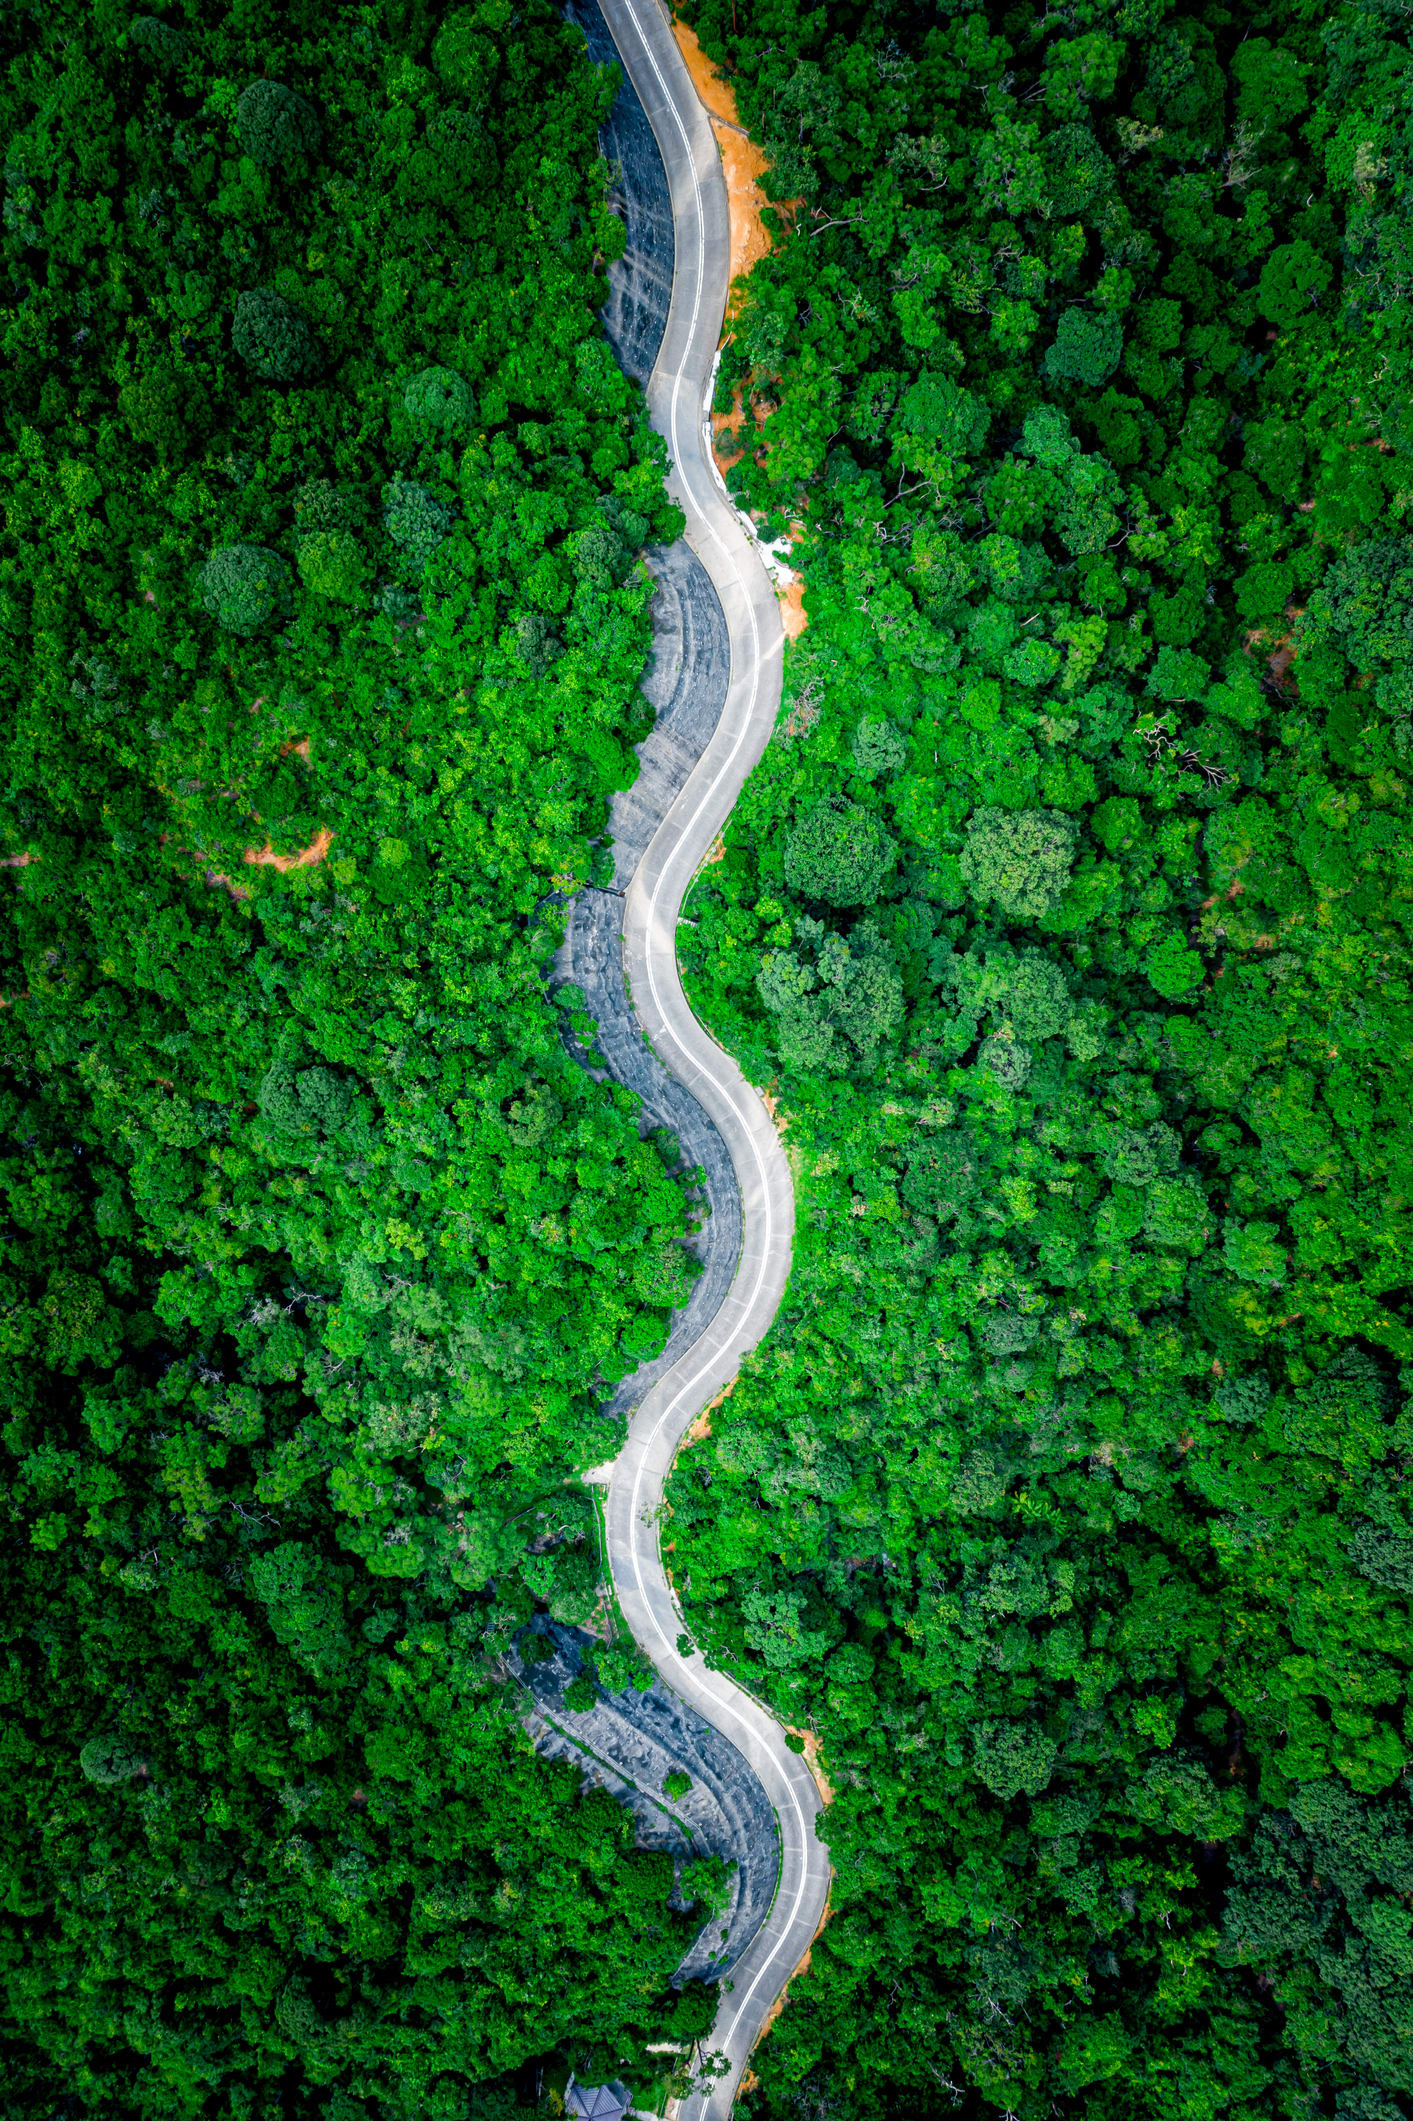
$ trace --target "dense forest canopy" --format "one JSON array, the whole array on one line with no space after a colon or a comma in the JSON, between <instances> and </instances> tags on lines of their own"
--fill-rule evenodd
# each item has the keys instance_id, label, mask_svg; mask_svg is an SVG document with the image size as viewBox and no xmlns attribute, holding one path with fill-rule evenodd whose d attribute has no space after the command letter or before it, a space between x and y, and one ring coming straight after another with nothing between
<instances>
[{"instance_id":1,"label":"dense forest canopy","mask_svg":"<svg viewBox=\"0 0 1413 2121\"><path fill-rule=\"evenodd\" d=\"M672 1145L638 1137L634 1101L571 1064L542 982L563 896L582 880L648 712L635 684L650 640L639 547L679 525L662 492L663 454L595 322L620 233L595 137L615 86L549 4L191 0L151 17L102 0L39 0L3 11L3 451L0 1071L5 1457L0 2111L146 2116L444 2115L511 2110L544 2059L648 2086L670 2066L643 2045L692 2035L711 2004L667 1983L696 1927L692 1891L608 1797L531 1758L504 1680L504 1651L534 1609L587 1621L600 1574L594 1515L574 1476L613 1446L596 1405L661 1333L687 1278ZM610 1685L633 1675L631 1643L599 1660Z\"/></svg>"},{"instance_id":2,"label":"dense forest canopy","mask_svg":"<svg viewBox=\"0 0 1413 2121\"><path fill-rule=\"evenodd\" d=\"M681 946L697 1007L779 1097L798 1188L797 1267L777 1329L676 1472L671 1531L693 1631L794 1722L813 1717L832 1781L833 1915L759 2063L758 2115L1301 2116L1393 2121L1413 2097L1413 1815L1409 1803L1413 1444L1408 785L1413 759L1410 29L1397 0L1281 7L1091 0L1045 9L695 0L690 19L772 159L775 246L738 299L715 404L737 430L729 481L769 535L793 533L810 625L788 655L783 723L688 906Z\"/></svg>"},{"instance_id":3,"label":"dense forest canopy","mask_svg":"<svg viewBox=\"0 0 1413 2121\"><path fill-rule=\"evenodd\" d=\"M715 402L740 432L731 485L804 572L809 629L790 652L782 724L689 908L680 949L696 1006L780 1100L800 1209L794 1282L777 1327L681 1462L670 1493L675 1576L702 1646L823 1744L833 1911L745 2095L761 2121L939 2114L1394 2121L1413 2103L1413 1971L1410 1010L1412 15L1396 0L1285 7L1092 0L1038 9L695 0L689 16L770 157L774 249L735 301ZM721 1880L635 1847L628 1815L528 1753L504 1659L534 1611L584 1623L599 1601L598 1528L576 1475L615 1441L597 1409L687 1293L687 1206L670 1140L639 1136L635 1100L573 1065L545 964L646 726L647 540L676 535L658 443L594 320L622 239L595 136L614 89L548 0L177 0L157 16L98 0L24 0L3 18L0 1132L5 1480L0 2113L360 2121L515 2114L572 2068L653 2098L714 2000L668 1980ZM596 1660L609 1687L647 1676L621 1640Z\"/></svg>"}]
</instances>

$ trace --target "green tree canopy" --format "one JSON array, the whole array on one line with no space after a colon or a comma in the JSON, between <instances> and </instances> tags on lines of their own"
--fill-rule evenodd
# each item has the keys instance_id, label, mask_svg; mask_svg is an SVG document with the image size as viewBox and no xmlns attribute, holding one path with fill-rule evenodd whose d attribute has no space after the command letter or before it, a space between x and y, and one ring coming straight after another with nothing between
<instances>
[{"instance_id":1,"label":"green tree canopy","mask_svg":"<svg viewBox=\"0 0 1413 2121\"><path fill-rule=\"evenodd\" d=\"M203 606L224 630L247 638L287 611L289 574L286 564L277 552L246 542L223 546L211 554L198 577Z\"/></svg>"},{"instance_id":2,"label":"green tree canopy","mask_svg":"<svg viewBox=\"0 0 1413 2121\"><path fill-rule=\"evenodd\" d=\"M836 906L868 905L876 900L894 859L894 843L873 812L839 798L829 798L797 814L785 844L785 871L788 881L808 897Z\"/></svg>"}]
</instances>

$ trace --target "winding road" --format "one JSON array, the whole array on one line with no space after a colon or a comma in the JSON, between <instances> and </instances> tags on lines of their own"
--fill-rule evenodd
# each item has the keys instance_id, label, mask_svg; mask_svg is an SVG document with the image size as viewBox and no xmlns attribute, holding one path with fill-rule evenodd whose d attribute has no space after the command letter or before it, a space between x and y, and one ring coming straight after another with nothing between
<instances>
[{"instance_id":1,"label":"winding road","mask_svg":"<svg viewBox=\"0 0 1413 2121\"><path fill-rule=\"evenodd\" d=\"M726 1145L741 1198L741 1239L733 1275L719 1307L637 1404L618 1458L594 1477L604 1482L607 1553L620 1606L637 1642L669 1687L735 1745L759 1778L779 1821L780 1871L774 1899L761 1925L734 1962L705 2050L725 2057L725 2074L680 2103L679 2121L725 2121L755 2042L824 1917L829 1882L828 1852L815 1833L820 1794L803 1757L789 1750L782 1725L742 1688L677 1646L685 1626L661 1554L659 1526L665 1481L686 1430L768 1330L783 1295L792 1257L793 1193L787 1160L764 1101L691 1013L678 974L674 936L684 896L772 735L780 700L783 636L775 595L760 560L726 500L710 453L708 400L728 288L729 236L726 188L714 135L657 0L599 0L603 16L658 144L670 191L674 246L670 309L646 391L651 420L669 444L669 491L685 513L687 542L711 580L725 620L731 661L725 701L714 731L639 860L623 899L623 959L636 1019L659 1060L703 1107Z\"/></svg>"}]
</instances>

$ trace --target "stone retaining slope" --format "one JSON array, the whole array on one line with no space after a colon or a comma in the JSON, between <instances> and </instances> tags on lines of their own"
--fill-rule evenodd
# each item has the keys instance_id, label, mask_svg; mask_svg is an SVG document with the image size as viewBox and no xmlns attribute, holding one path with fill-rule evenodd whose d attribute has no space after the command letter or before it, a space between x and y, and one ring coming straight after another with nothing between
<instances>
[{"instance_id":1,"label":"stone retaining slope","mask_svg":"<svg viewBox=\"0 0 1413 2121\"><path fill-rule=\"evenodd\" d=\"M795 1207L788 1163L765 1100L691 1014L677 969L676 929L686 891L717 843L746 779L771 738L780 704L783 642L780 613L758 551L722 492L710 449L708 403L731 266L727 195L715 139L658 0L596 0L657 150L671 205L673 248L670 302L645 385L651 421L669 444L669 491L684 511L686 552L663 572L664 643L649 681L664 689L663 742L614 814L615 868L623 893L582 894L572 913L564 978L581 965L593 974L606 1060L686 1116L672 1119L690 1163L701 1163L717 1191L706 1229L707 1270L663 1354L615 1393L614 1406L629 1412L626 1440L613 1463L588 1476L604 1486L604 1546L622 1618L678 1704L730 1742L760 1786L775 1823L770 1839L747 1817L734 1851L746 1869L779 1850L775 1893L752 1935L742 1906L730 1933L731 1970L706 2047L717 2060L681 2105L679 2121L726 2121L749 2056L826 1914L830 1867L816 1830L821 1797L809 1768L771 1711L690 1648L659 1540L665 1482L690 1423L731 1381L773 1321L789 1276ZM631 337L627 358L643 365L660 284L647 209L629 233L645 266L625 265L626 286L609 320ZM724 1146L740 1210L735 1232L725 1225L723 1172L695 1147L693 1105ZM625 212L657 186L632 163L644 140L629 104L621 135ZM635 1023L687 1106L644 1066ZM620 911L622 940L615 956L612 929L595 902ZM712 601L726 642L723 671ZM710 698L720 703L702 744ZM586 24L591 0L572 0ZM621 967L632 1003L622 1002Z\"/></svg>"},{"instance_id":2,"label":"stone retaining slope","mask_svg":"<svg viewBox=\"0 0 1413 2121\"><path fill-rule=\"evenodd\" d=\"M779 1866L775 1818L762 1786L736 1749L657 1678L649 1691L602 1695L593 1709L576 1713L564 1706L564 1691L595 1644L588 1635L537 1616L533 1627L555 1649L552 1659L530 1666L513 1656L512 1665L534 1701L525 1723L541 1755L567 1760L582 1770L587 1786L603 1787L634 1814L640 1845L666 1850L680 1861L714 1855L733 1865L730 1900L722 1915L704 1927L673 1979L726 1977L768 1912ZM679 1800L666 1797L663 1779L675 1768L692 1777L692 1789Z\"/></svg>"}]
</instances>

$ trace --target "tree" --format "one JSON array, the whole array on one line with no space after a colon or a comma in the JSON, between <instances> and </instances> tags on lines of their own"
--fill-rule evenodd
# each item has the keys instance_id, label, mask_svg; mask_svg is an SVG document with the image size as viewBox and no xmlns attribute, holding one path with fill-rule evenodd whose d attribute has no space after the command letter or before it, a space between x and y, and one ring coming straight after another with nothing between
<instances>
[{"instance_id":1,"label":"tree","mask_svg":"<svg viewBox=\"0 0 1413 2121\"><path fill-rule=\"evenodd\" d=\"M1079 444L1074 436L1069 419L1059 408L1042 403L1027 415L1022 430L1020 448L1047 469L1061 471L1079 452Z\"/></svg>"},{"instance_id":2,"label":"tree","mask_svg":"<svg viewBox=\"0 0 1413 2121\"><path fill-rule=\"evenodd\" d=\"M271 289L263 288L245 292L237 299L232 335L235 350L259 378L289 384L301 380L319 368L319 349L307 321L298 310Z\"/></svg>"},{"instance_id":3,"label":"tree","mask_svg":"<svg viewBox=\"0 0 1413 2121\"><path fill-rule=\"evenodd\" d=\"M1376 703L1404 733L1413 725L1413 539L1371 539L1354 545L1333 561L1311 601L1301 629L1311 643L1335 642L1362 675L1373 675Z\"/></svg>"},{"instance_id":4,"label":"tree","mask_svg":"<svg viewBox=\"0 0 1413 2121\"><path fill-rule=\"evenodd\" d=\"M964 848L959 861L961 876L979 905L996 904L1004 915L1020 921L1036 921L1058 904L1066 889L1078 835L1075 821L1053 810L1006 811L986 804L974 811L966 823Z\"/></svg>"},{"instance_id":5,"label":"tree","mask_svg":"<svg viewBox=\"0 0 1413 2121\"><path fill-rule=\"evenodd\" d=\"M260 78L249 85L237 102L237 130L242 148L262 169L296 176L318 152L322 130L312 106L296 92L275 81Z\"/></svg>"},{"instance_id":6,"label":"tree","mask_svg":"<svg viewBox=\"0 0 1413 2121\"><path fill-rule=\"evenodd\" d=\"M304 483L296 489L293 497L297 529L304 534L346 530L351 526L352 512L349 498L332 480L316 479Z\"/></svg>"},{"instance_id":7,"label":"tree","mask_svg":"<svg viewBox=\"0 0 1413 2121\"><path fill-rule=\"evenodd\" d=\"M970 1013L989 1011L1000 1021L1010 1023L1022 1039L1041 1041L1063 1033L1072 1014L1069 987L1063 969L1039 950L1029 947L1015 954L1002 945L990 948L983 958L978 952L937 961L937 969L955 989L959 1004Z\"/></svg>"},{"instance_id":8,"label":"tree","mask_svg":"<svg viewBox=\"0 0 1413 2121\"><path fill-rule=\"evenodd\" d=\"M1212 1218L1203 1188L1193 1174L1179 1177L1156 1179L1148 1191L1144 1215L1144 1232L1155 1244L1179 1247L1194 1254L1203 1247L1212 1228Z\"/></svg>"},{"instance_id":9,"label":"tree","mask_svg":"<svg viewBox=\"0 0 1413 2121\"><path fill-rule=\"evenodd\" d=\"M543 613L533 612L522 615L516 623L515 634L516 651L531 678L542 678L564 652L564 645Z\"/></svg>"},{"instance_id":10,"label":"tree","mask_svg":"<svg viewBox=\"0 0 1413 2121\"><path fill-rule=\"evenodd\" d=\"M838 796L825 799L797 813L786 840L784 862L787 882L805 896L837 906L873 904L894 861L894 843L875 814Z\"/></svg>"},{"instance_id":11,"label":"tree","mask_svg":"<svg viewBox=\"0 0 1413 2121\"><path fill-rule=\"evenodd\" d=\"M1169 935L1150 952L1147 961L1148 978L1157 991L1169 1000L1176 1001L1200 985L1205 975L1205 969L1200 955L1185 944L1181 936Z\"/></svg>"},{"instance_id":12,"label":"tree","mask_svg":"<svg viewBox=\"0 0 1413 2121\"><path fill-rule=\"evenodd\" d=\"M859 722L851 744L851 753L856 769L866 778L875 779L897 771L906 763L907 746L900 733L886 717L875 718L866 716Z\"/></svg>"},{"instance_id":13,"label":"tree","mask_svg":"<svg viewBox=\"0 0 1413 2121\"><path fill-rule=\"evenodd\" d=\"M1092 389L1100 388L1117 367L1123 351L1123 332L1119 319L1111 314L1086 312L1071 306L1062 313L1055 339L1044 358L1045 373L1053 379L1076 381Z\"/></svg>"},{"instance_id":14,"label":"tree","mask_svg":"<svg viewBox=\"0 0 1413 2121\"><path fill-rule=\"evenodd\" d=\"M79 1754L79 1765L85 1777L92 1783L105 1787L119 1785L146 1771L146 1761L127 1739L115 1734L106 1734L89 1739Z\"/></svg>"},{"instance_id":15,"label":"tree","mask_svg":"<svg viewBox=\"0 0 1413 2121\"><path fill-rule=\"evenodd\" d=\"M383 489L384 521L389 535L413 568L420 569L434 556L450 529L453 518L451 507L437 498L425 484L398 478Z\"/></svg>"},{"instance_id":16,"label":"tree","mask_svg":"<svg viewBox=\"0 0 1413 2121\"><path fill-rule=\"evenodd\" d=\"M1005 1802L1021 1794L1034 1798L1048 1786L1058 1757L1058 1747L1041 1727L993 1719L979 1726L974 1737L977 1772L984 1785Z\"/></svg>"},{"instance_id":17,"label":"tree","mask_svg":"<svg viewBox=\"0 0 1413 2121\"><path fill-rule=\"evenodd\" d=\"M367 563L354 536L343 530L321 530L301 539L297 548L297 562L300 575L308 589L339 602L357 604L363 601L368 571Z\"/></svg>"},{"instance_id":18,"label":"tree","mask_svg":"<svg viewBox=\"0 0 1413 2121\"><path fill-rule=\"evenodd\" d=\"M155 355L123 385L118 398L119 409L134 439L154 447L165 462L185 453L207 410L205 395L197 378L184 371L170 359Z\"/></svg>"},{"instance_id":19,"label":"tree","mask_svg":"<svg viewBox=\"0 0 1413 2121\"><path fill-rule=\"evenodd\" d=\"M242 637L251 637L288 609L289 583L288 569L278 554L265 547L239 542L217 549L207 560L198 578L203 606L224 630Z\"/></svg>"},{"instance_id":20,"label":"tree","mask_svg":"<svg viewBox=\"0 0 1413 2121\"><path fill-rule=\"evenodd\" d=\"M481 108L499 67L500 57L489 21L484 23L479 10L458 10L450 15L438 32L433 48L433 60L439 75L450 93L477 109Z\"/></svg>"},{"instance_id":21,"label":"tree","mask_svg":"<svg viewBox=\"0 0 1413 2121\"><path fill-rule=\"evenodd\" d=\"M1285 1436L1290 1449L1331 1458L1360 1473L1385 1456L1396 1442L1393 1424L1394 1399L1388 1380L1378 1365L1359 1350L1348 1350L1296 1392L1284 1417Z\"/></svg>"},{"instance_id":22,"label":"tree","mask_svg":"<svg viewBox=\"0 0 1413 2121\"><path fill-rule=\"evenodd\" d=\"M1244 461L1246 466L1278 499L1288 501L1297 493L1305 462L1304 436L1297 423L1274 414L1247 427L1244 438Z\"/></svg>"},{"instance_id":23,"label":"tree","mask_svg":"<svg viewBox=\"0 0 1413 2121\"><path fill-rule=\"evenodd\" d=\"M1118 478L1111 466L1100 456L1081 455L1066 460L1062 470L1061 498L1055 512L1055 529L1066 550L1077 556L1097 554L1119 540L1121 491Z\"/></svg>"},{"instance_id":24,"label":"tree","mask_svg":"<svg viewBox=\"0 0 1413 2121\"><path fill-rule=\"evenodd\" d=\"M620 516L617 521L597 520L586 527L576 539L573 549L573 566L579 578L597 588L606 590L622 583L632 565L634 552L646 528L641 518Z\"/></svg>"},{"instance_id":25,"label":"tree","mask_svg":"<svg viewBox=\"0 0 1413 2121\"><path fill-rule=\"evenodd\" d=\"M817 960L828 1019L849 1038L866 1066L872 1063L879 1043L894 1034L903 1016L903 992L901 980L876 930L868 923L860 923L852 932L848 942L835 935L825 936Z\"/></svg>"},{"instance_id":26,"label":"tree","mask_svg":"<svg viewBox=\"0 0 1413 2121\"><path fill-rule=\"evenodd\" d=\"M159 71L170 71L179 65L186 52L186 40L181 31L171 25L151 16L136 16L131 23L128 32L130 46L150 66Z\"/></svg>"},{"instance_id":27,"label":"tree","mask_svg":"<svg viewBox=\"0 0 1413 2121\"><path fill-rule=\"evenodd\" d=\"M1051 213L1063 220L1081 214L1112 186L1114 166L1091 131L1077 123L1064 124L1047 135L1043 143L1042 158ZM1072 54L1074 46L1061 48Z\"/></svg>"},{"instance_id":28,"label":"tree","mask_svg":"<svg viewBox=\"0 0 1413 2121\"><path fill-rule=\"evenodd\" d=\"M1258 290L1260 311L1279 327L1290 327L1319 300L1329 287L1333 274L1331 264L1302 238L1274 249L1262 269Z\"/></svg>"},{"instance_id":29,"label":"tree","mask_svg":"<svg viewBox=\"0 0 1413 2121\"><path fill-rule=\"evenodd\" d=\"M454 371L439 365L420 370L406 385L404 400L409 415L417 423L433 431L458 432L467 427L474 414L474 401L468 384Z\"/></svg>"},{"instance_id":30,"label":"tree","mask_svg":"<svg viewBox=\"0 0 1413 2121\"><path fill-rule=\"evenodd\" d=\"M939 456L974 456L987 437L992 416L974 390L962 390L946 375L922 375L905 393L890 428L904 454L915 451L920 443Z\"/></svg>"}]
</instances>

